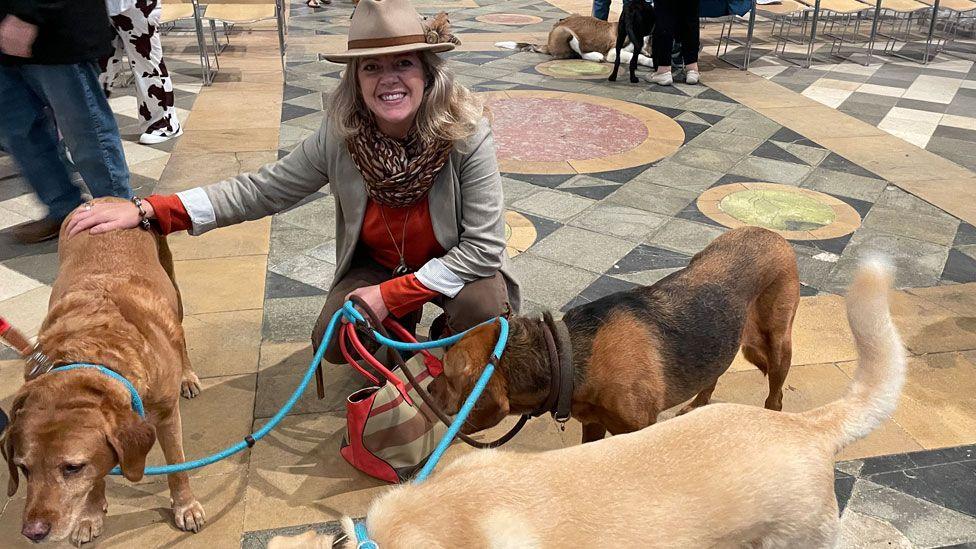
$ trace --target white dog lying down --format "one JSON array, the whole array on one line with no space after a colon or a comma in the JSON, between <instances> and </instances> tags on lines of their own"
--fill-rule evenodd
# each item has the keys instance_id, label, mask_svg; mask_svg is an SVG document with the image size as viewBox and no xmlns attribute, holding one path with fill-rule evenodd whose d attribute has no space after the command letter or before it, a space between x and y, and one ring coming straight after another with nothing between
<instances>
[{"instance_id":1,"label":"white dog lying down","mask_svg":"<svg viewBox=\"0 0 976 549\"><path fill-rule=\"evenodd\" d=\"M862 265L847 297L848 318L861 362L845 397L805 413L785 413L736 404L713 404L636 432L574 447L535 454L522 454L491 450L474 452L457 459L424 483L400 485L374 500L367 514L368 531L380 549L667 547L777 547L802 548L833 547L839 529L838 509L834 493L833 455L846 445L874 431L895 409L904 379L905 353L888 311L889 273L880 263ZM297 538L276 538L269 547L332 547L332 537L309 533ZM347 535L352 535L352 521L343 520ZM355 542L340 542L339 547L354 548Z\"/></svg>"},{"instance_id":2,"label":"white dog lying down","mask_svg":"<svg viewBox=\"0 0 976 549\"><path fill-rule=\"evenodd\" d=\"M556 23L549 33L546 45L512 42L500 42L493 44L497 47L519 51L539 53L550 55L556 59L580 58L591 61L613 63L616 57L617 22L603 21L591 16L571 15ZM628 41L620 55L621 62L625 64L630 62L635 46ZM652 68L654 60L643 54L650 37L647 37L638 58L638 64Z\"/></svg>"}]
</instances>

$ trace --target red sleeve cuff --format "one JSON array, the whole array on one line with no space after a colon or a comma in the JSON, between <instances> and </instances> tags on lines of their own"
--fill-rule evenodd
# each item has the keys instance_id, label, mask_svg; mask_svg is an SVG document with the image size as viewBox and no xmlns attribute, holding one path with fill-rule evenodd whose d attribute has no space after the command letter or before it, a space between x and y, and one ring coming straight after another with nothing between
<instances>
[{"instance_id":1,"label":"red sleeve cuff","mask_svg":"<svg viewBox=\"0 0 976 549\"><path fill-rule=\"evenodd\" d=\"M380 284L380 290L385 304L390 313L395 317L400 318L414 311L438 295L438 292L429 289L420 282L413 273L389 280Z\"/></svg>"},{"instance_id":2,"label":"red sleeve cuff","mask_svg":"<svg viewBox=\"0 0 976 549\"><path fill-rule=\"evenodd\" d=\"M155 222L161 233L165 235L174 232L188 230L192 227L192 222L188 213L182 202L176 194L170 195L151 195L143 199L151 204L154 211Z\"/></svg>"}]
</instances>

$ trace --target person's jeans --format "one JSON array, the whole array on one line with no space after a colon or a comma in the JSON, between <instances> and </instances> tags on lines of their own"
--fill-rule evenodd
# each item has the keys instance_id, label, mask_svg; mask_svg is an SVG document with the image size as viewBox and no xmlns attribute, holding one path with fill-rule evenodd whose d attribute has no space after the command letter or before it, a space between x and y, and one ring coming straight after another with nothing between
<instances>
[{"instance_id":1,"label":"person's jeans","mask_svg":"<svg viewBox=\"0 0 976 549\"><path fill-rule=\"evenodd\" d=\"M19 165L24 176L48 209L48 218L61 219L82 202L80 190L73 184L60 154L57 133L44 107L49 107L71 155L72 161L94 197L115 196L128 199L132 197L127 167L117 124L99 83L97 65L93 62L64 65L36 65L0 66L0 140Z\"/></svg>"},{"instance_id":2,"label":"person's jeans","mask_svg":"<svg viewBox=\"0 0 976 549\"><path fill-rule=\"evenodd\" d=\"M609 14L610 12L611 0L594 0L592 8L592 16L605 21L608 20Z\"/></svg>"}]
</instances>

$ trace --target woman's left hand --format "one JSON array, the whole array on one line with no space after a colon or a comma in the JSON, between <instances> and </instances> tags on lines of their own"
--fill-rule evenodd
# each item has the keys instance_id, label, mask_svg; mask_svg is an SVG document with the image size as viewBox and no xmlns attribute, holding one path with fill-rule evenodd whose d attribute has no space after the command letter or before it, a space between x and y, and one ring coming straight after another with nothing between
<instances>
[{"instance_id":1,"label":"woman's left hand","mask_svg":"<svg viewBox=\"0 0 976 549\"><path fill-rule=\"evenodd\" d=\"M346 299L348 300L355 296L361 299L373 312L376 316L378 321L382 322L389 314L384 300L379 285L374 285L357 289L347 295Z\"/></svg>"}]
</instances>

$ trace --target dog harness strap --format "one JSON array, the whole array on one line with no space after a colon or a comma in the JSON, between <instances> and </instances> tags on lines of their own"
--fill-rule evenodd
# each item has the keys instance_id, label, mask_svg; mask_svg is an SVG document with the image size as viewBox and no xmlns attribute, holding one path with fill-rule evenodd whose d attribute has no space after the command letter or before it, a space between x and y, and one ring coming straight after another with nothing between
<instances>
[{"instance_id":1,"label":"dog harness strap","mask_svg":"<svg viewBox=\"0 0 976 549\"><path fill-rule=\"evenodd\" d=\"M60 371L68 371L78 369L93 369L97 370L103 374L116 380L122 383L130 393L131 399L131 407L141 418L145 418L145 412L142 400L136 389L130 381L120 374L101 365L82 363L75 363L51 369L51 372Z\"/></svg>"}]
</instances>

